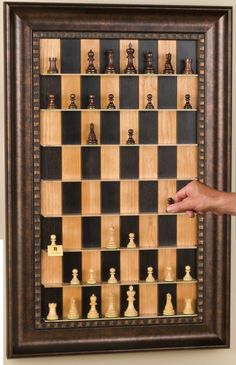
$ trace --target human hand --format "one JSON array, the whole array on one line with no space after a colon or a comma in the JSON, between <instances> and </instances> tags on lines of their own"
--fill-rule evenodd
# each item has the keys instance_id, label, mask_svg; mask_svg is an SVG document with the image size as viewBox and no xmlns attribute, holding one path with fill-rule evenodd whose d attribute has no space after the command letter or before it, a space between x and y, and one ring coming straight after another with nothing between
<instances>
[{"instance_id":1,"label":"human hand","mask_svg":"<svg viewBox=\"0 0 236 365\"><path fill-rule=\"evenodd\" d=\"M207 212L211 212L218 215L225 214L236 214L236 194L223 192L213 189L197 181L192 181L183 188L177 192L173 198L174 204L169 205L167 208L167 212L171 213L184 212L190 217L192 217L196 214L194 213L203 214Z\"/></svg>"}]
</instances>

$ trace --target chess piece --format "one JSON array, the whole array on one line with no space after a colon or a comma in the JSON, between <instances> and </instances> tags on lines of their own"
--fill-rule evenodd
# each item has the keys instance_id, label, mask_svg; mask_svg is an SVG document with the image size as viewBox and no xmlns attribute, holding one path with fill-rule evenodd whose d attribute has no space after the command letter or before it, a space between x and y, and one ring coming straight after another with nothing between
<instances>
[{"instance_id":1,"label":"chess piece","mask_svg":"<svg viewBox=\"0 0 236 365\"><path fill-rule=\"evenodd\" d=\"M117 248L117 246L115 242L115 228L113 225L109 227L109 240L107 245L106 248L111 249Z\"/></svg>"},{"instance_id":2,"label":"chess piece","mask_svg":"<svg viewBox=\"0 0 236 365\"><path fill-rule=\"evenodd\" d=\"M77 109L77 106L75 101L76 99L76 95L72 93L71 95L70 93L70 106L69 104L68 109Z\"/></svg>"},{"instance_id":3,"label":"chess piece","mask_svg":"<svg viewBox=\"0 0 236 365\"><path fill-rule=\"evenodd\" d=\"M58 73L58 70L56 64L57 58L55 57L49 57L49 68L47 72L49 74L53 74Z\"/></svg>"},{"instance_id":4,"label":"chess piece","mask_svg":"<svg viewBox=\"0 0 236 365\"><path fill-rule=\"evenodd\" d=\"M136 248L136 245L134 241L135 235L134 233L129 233L129 242L127 246L127 248Z\"/></svg>"},{"instance_id":5,"label":"chess piece","mask_svg":"<svg viewBox=\"0 0 236 365\"><path fill-rule=\"evenodd\" d=\"M185 301L185 305L183 310L183 314L187 315L191 315L195 313L194 312L192 305L192 299L190 298L186 298Z\"/></svg>"},{"instance_id":6,"label":"chess piece","mask_svg":"<svg viewBox=\"0 0 236 365\"><path fill-rule=\"evenodd\" d=\"M105 68L105 73L109 74L113 74L115 73L114 60L114 50L112 49L108 49L106 52L106 54L108 62L106 67Z\"/></svg>"},{"instance_id":7,"label":"chess piece","mask_svg":"<svg viewBox=\"0 0 236 365\"><path fill-rule=\"evenodd\" d=\"M55 102L55 95L51 94L49 96L48 105L48 109L55 109L57 108Z\"/></svg>"},{"instance_id":8,"label":"chess piece","mask_svg":"<svg viewBox=\"0 0 236 365\"><path fill-rule=\"evenodd\" d=\"M73 269L72 272L72 278L70 282L72 285L80 284L80 282L78 278L78 271L77 269Z\"/></svg>"},{"instance_id":9,"label":"chess piece","mask_svg":"<svg viewBox=\"0 0 236 365\"><path fill-rule=\"evenodd\" d=\"M175 311L173 307L172 301L172 297L170 293L167 293L166 296L166 303L165 307L163 311L163 315L167 315L170 316L175 314Z\"/></svg>"},{"instance_id":10,"label":"chess piece","mask_svg":"<svg viewBox=\"0 0 236 365\"><path fill-rule=\"evenodd\" d=\"M167 53L169 54L166 54L166 58L165 67L163 71L163 74L174 74L174 70L171 63L171 53Z\"/></svg>"},{"instance_id":11,"label":"chess piece","mask_svg":"<svg viewBox=\"0 0 236 365\"><path fill-rule=\"evenodd\" d=\"M95 276L94 273L95 275L95 270L93 269L89 269L89 279L87 281L88 284L96 284Z\"/></svg>"},{"instance_id":12,"label":"chess piece","mask_svg":"<svg viewBox=\"0 0 236 365\"><path fill-rule=\"evenodd\" d=\"M58 316L56 311L57 303L48 303L49 311L48 315L47 316L47 320L58 320Z\"/></svg>"},{"instance_id":13,"label":"chess piece","mask_svg":"<svg viewBox=\"0 0 236 365\"><path fill-rule=\"evenodd\" d=\"M172 271L172 267L168 266L166 269L165 281L169 282L174 281L174 279Z\"/></svg>"},{"instance_id":14,"label":"chess piece","mask_svg":"<svg viewBox=\"0 0 236 365\"><path fill-rule=\"evenodd\" d=\"M95 99L95 95L89 95L89 102L87 108L88 109L96 109Z\"/></svg>"},{"instance_id":15,"label":"chess piece","mask_svg":"<svg viewBox=\"0 0 236 365\"><path fill-rule=\"evenodd\" d=\"M184 74L192 74L194 73L192 69L192 60L191 58L187 58L183 61L185 62L185 67L183 73Z\"/></svg>"},{"instance_id":16,"label":"chess piece","mask_svg":"<svg viewBox=\"0 0 236 365\"><path fill-rule=\"evenodd\" d=\"M144 70L144 73L149 74L153 74L155 72L154 68L152 64L153 60L153 55L151 51L149 51L145 54L145 58L146 66Z\"/></svg>"},{"instance_id":17,"label":"chess piece","mask_svg":"<svg viewBox=\"0 0 236 365\"><path fill-rule=\"evenodd\" d=\"M129 286L129 290L126 292L127 294L128 307L127 308L125 312L124 311L124 316L127 317L131 317L138 316L138 313L135 308L134 305L135 298L134 297L136 293L133 289L133 285Z\"/></svg>"},{"instance_id":18,"label":"chess piece","mask_svg":"<svg viewBox=\"0 0 236 365\"><path fill-rule=\"evenodd\" d=\"M172 197L168 197L167 200L167 204L169 205L174 204L174 201Z\"/></svg>"},{"instance_id":19,"label":"chess piece","mask_svg":"<svg viewBox=\"0 0 236 365\"><path fill-rule=\"evenodd\" d=\"M135 141L133 137L134 133L134 130L133 129L129 129L128 131L128 135L129 137L126 143L129 144L135 144Z\"/></svg>"},{"instance_id":20,"label":"chess piece","mask_svg":"<svg viewBox=\"0 0 236 365\"><path fill-rule=\"evenodd\" d=\"M110 279L109 277L108 282L109 284L113 284L117 283L117 280L115 276L115 270L116 272L115 268L110 268Z\"/></svg>"},{"instance_id":21,"label":"chess piece","mask_svg":"<svg viewBox=\"0 0 236 365\"><path fill-rule=\"evenodd\" d=\"M185 273L186 273L184 277L183 278L184 281L189 281L193 280L193 279L190 273L191 271L191 267L188 265L186 265L185 268Z\"/></svg>"},{"instance_id":22,"label":"chess piece","mask_svg":"<svg viewBox=\"0 0 236 365\"><path fill-rule=\"evenodd\" d=\"M76 306L76 302L74 298L71 298L70 301L70 306L69 311L67 317L67 318L72 320L79 319L79 314Z\"/></svg>"},{"instance_id":23,"label":"chess piece","mask_svg":"<svg viewBox=\"0 0 236 365\"><path fill-rule=\"evenodd\" d=\"M96 309L97 303L97 298L93 293L92 296L90 298L90 308L91 306L89 313L88 311L87 318L90 319L95 319L99 318L99 314Z\"/></svg>"},{"instance_id":24,"label":"chess piece","mask_svg":"<svg viewBox=\"0 0 236 365\"><path fill-rule=\"evenodd\" d=\"M184 106L184 109L192 109L192 106L190 102L190 94L186 94L185 96L185 100L186 102Z\"/></svg>"},{"instance_id":25,"label":"chess piece","mask_svg":"<svg viewBox=\"0 0 236 365\"><path fill-rule=\"evenodd\" d=\"M96 136L94 130L94 124L92 123L90 123L90 130L87 140L87 144L92 145L97 144L97 141Z\"/></svg>"},{"instance_id":26,"label":"chess piece","mask_svg":"<svg viewBox=\"0 0 236 365\"><path fill-rule=\"evenodd\" d=\"M116 109L115 105L114 104L114 95L113 94L109 94L108 97L109 102L107 106L107 109Z\"/></svg>"},{"instance_id":27,"label":"chess piece","mask_svg":"<svg viewBox=\"0 0 236 365\"><path fill-rule=\"evenodd\" d=\"M148 102L146 106L145 105L145 109L154 109L154 105L152 103L152 94L148 94L147 97Z\"/></svg>"},{"instance_id":28,"label":"chess piece","mask_svg":"<svg viewBox=\"0 0 236 365\"><path fill-rule=\"evenodd\" d=\"M86 72L86 73L90 74L94 74L98 72L97 71L94 65L95 58L94 57L94 53L91 49L88 53L88 60L89 64L87 69Z\"/></svg>"},{"instance_id":29,"label":"chess piece","mask_svg":"<svg viewBox=\"0 0 236 365\"><path fill-rule=\"evenodd\" d=\"M146 279L146 282L154 282L155 280L153 276L153 268L152 267L148 267L147 270L148 275Z\"/></svg>"},{"instance_id":30,"label":"chess piece","mask_svg":"<svg viewBox=\"0 0 236 365\"><path fill-rule=\"evenodd\" d=\"M137 72L135 68L133 63L134 61L134 54L135 50L132 48L132 44L130 42L129 44L129 48L126 49L127 54L128 62L126 69L125 68L124 73L129 74L136 74Z\"/></svg>"},{"instance_id":31,"label":"chess piece","mask_svg":"<svg viewBox=\"0 0 236 365\"><path fill-rule=\"evenodd\" d=\"M53 233L50 237L51 242L50 245L47 246L48 250L48 256L63 256L63 246L61 245L56 244L56 235L54 234Z\"/></svg>"},{"instance_id":32,"label":"chess piece","mask_svg":"<svg viewBox=\"0 0 236 365\"><path fill-rule=\"evenodd\" d=\"M113 318L118 317L118 314L116 310L115 311L114 302L114 298L112 294L110 294L109 297L109 301L108 308L105 314L105 317L108 318Z\"/></svg>"}]
</instances>

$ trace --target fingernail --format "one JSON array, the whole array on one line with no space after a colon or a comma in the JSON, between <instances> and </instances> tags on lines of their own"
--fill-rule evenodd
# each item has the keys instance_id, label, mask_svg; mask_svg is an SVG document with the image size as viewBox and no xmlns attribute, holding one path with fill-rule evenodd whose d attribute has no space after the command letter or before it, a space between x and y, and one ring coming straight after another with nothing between
<instances>
[{"instance_id":1,"label":"fingernail","mask_svg":"<svg viewBox=\"0 0 236 365\"><path fill-rule=\"evenodd\" d=\"M169 207L168 205L166 211L168 212L172 212L173 209L171 205Z\"/></svg>"}]
</instances>

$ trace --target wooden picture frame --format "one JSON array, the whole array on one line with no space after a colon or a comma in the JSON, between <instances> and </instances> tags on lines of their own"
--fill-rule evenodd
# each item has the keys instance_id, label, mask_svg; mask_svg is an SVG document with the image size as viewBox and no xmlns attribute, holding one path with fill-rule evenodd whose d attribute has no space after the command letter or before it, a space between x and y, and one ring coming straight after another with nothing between
<instances>
[{"instance_id":1,"label":"wooden picture frame","mask_svg":"<svg viewBox=\"0 0 236 365\"><path fill-rule=\"evenodd\" d=\"M55 203L58 207L56 192L60 187L58 181L54 185L40 184L43 179L40 152L40 104L42 100L40 75L44 75L40 70L40 40L45 39L84 39L86 44L88 39L133 40L134 49L140 40L167 41L191 40L197 43L198 94L196 98L197 108L197 153L194 152L198 180L220 190L231 191L231 67L232 7L137 6L109 5L14 3L5 3L5 19L6 151L7 186L6 191L7 241L7 299L8 357L40 356L51 355L194 348L229 348L230 288L230 216L219 217L208 214L196 220L197 244L197 307L195 316L166 316L160 315L129 318L71 321L46 321L42 314L42 286L41 276L42 260L47 266L47 254L41 254L41 236L40 205L44 204L47 215L47 197L55 193ZM150 171L143 162L140 170L144 178L158 179L151 163ZM127 197L126 189L130 195L136 188L131 179L123 182L123 202ZM75 167L77 159L69 170L64 170L64 180L77 178ZM137 260L137 255L128 255L122 250L123 267ZM96 200L96 181L84 184L84 191L93 191L92 201ZM101 201L99 197L92 211L84 204L84 214L98 214ZM144 162L153 147L145 151L141 148ZM105 167L102 171L104 178L110 178L109 171ZM129 206L122 204L123 214L129 214ZM184 177L183 168L177 171L180 179ZM110 84L103 82L105 92ZM150 291L143 289L144 295L150 295ZM159 209L166 209L159 200ZM121 123L126 127L125 115ZM110 150L116 157L117 149ZM94 260L88 255L83 260ZM63 161L69 161L65 152ZM166 126L167 119L159 123ZM165 127L162 136L165 144ZM69 231L74 224L70 220ZM102 224L108 228L105 219ZM129 274L123 274L125 281ZM102 157L107 156L104 149ZM137 278L134 271L132 279Z\"/></svg>"}]
</instances>

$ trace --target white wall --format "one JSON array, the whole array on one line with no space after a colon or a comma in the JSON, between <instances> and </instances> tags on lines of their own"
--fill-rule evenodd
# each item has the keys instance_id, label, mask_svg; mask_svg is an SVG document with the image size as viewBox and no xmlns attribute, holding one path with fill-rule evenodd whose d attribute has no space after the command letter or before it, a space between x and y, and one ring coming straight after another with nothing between
<instances>
[{"instance_id":1,"label":"white wall","mask_svg":"<svg viewBox=\"0 0 236 365\"><path fill-rule=\"evenodd\" d=\"M231 349L191 350L185 350L158 352L152 352L99 355L70 356L66 357L36 358L8 360L4 359L4 364L13 365L25 365L32 364L36 365L44 363L46 365L60 365L65 364L70 365L74 364L87 365L93 364L100 365L113 365L133 363L137 365L141 365L145 364L150 365L156 364L167 365L200 365L228 365L235 364L236 360L236 264L236 228L235 217L232 221L232 261L231 300ZM3 0L0 0L1 7L0 12L0 111L0 170L2 174L0 180L0 238L4 238L4 177L3 173L4 169L4 117L3 113L4 105L3 68ZM173 0L170 2L167 0L163 1L153 0L112 0L108 1L100 0L86 0L76 1L70 0L69 3L77 3L81 2L85 3L140 4L181 5L224 6L233 6L234 23L236 20L236 0ZM233 173L232 180L233 191L236 191L236 181L235 177L236 173L236 114L235 103L233 103L233 154L232 169ZM233 100L235 99L236 81L236 63L234 60L233 65ZM235 48L236 50L236 33L234 30L234 43L233 48L234 52L233 59L236 59ZM66 3L66 1L39 0L37 2L62 2ZM2 260L1 249L0 251L0 259ZM16 0L9 2L19 2ZM0 325L2 324L0 315ZM30 1L24 0L25 3ZM2 266L0 260L0 268Z\"/></svg>"}]
</instances>

